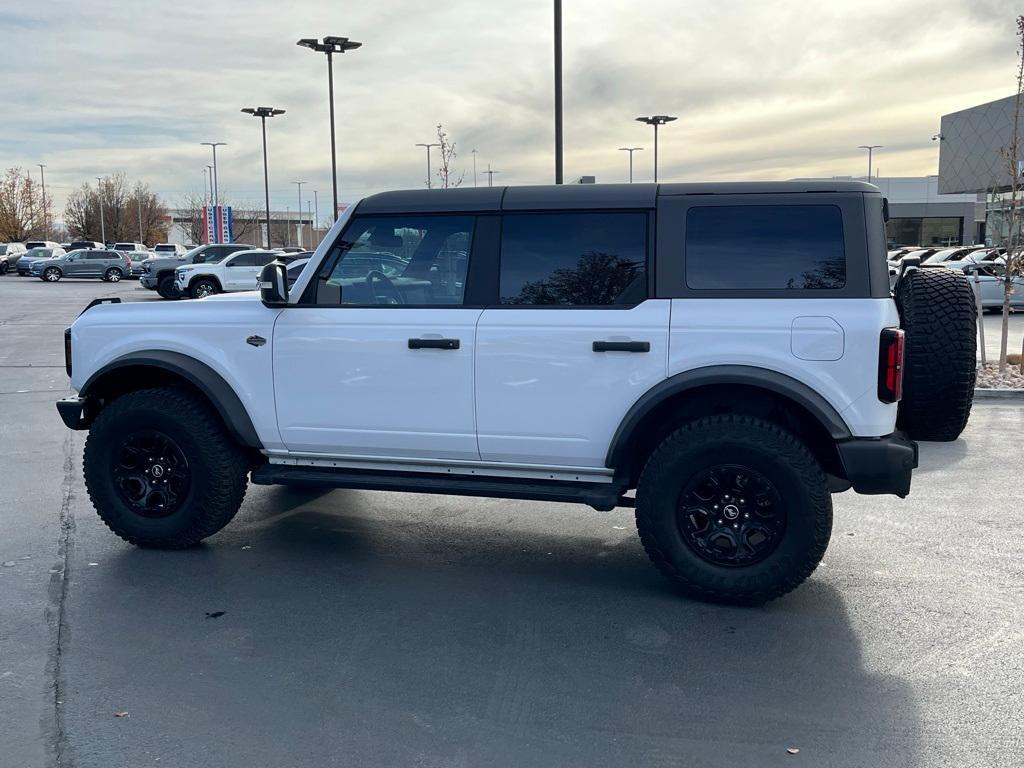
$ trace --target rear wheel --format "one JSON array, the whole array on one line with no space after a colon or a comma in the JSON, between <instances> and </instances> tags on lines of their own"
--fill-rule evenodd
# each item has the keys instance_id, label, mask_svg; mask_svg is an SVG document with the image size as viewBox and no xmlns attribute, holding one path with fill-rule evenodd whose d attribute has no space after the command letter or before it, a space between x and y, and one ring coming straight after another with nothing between
<instances>
[{"instance_id":1,"label":"rear wheel","mask_svg":"<svg viewBox=\"0 0 1024 768\"><path fill-rule=\"evenodd\" d=\"M103 276L103 279L108 282L119 282L123 277L123 273L121 269L114 267L107 269Z\"/></svg>"},{"instance_id":2,"label":"rear wheel","mask_svg":"<svg viewBox=\"0 0 1024 768\"><path fill-rule=\"evenodd\" d=\"M60 269L56 267L49 267L43 271L42 278L44 281L53 282L59 281L62 277L62 273Z\"/></svg>"},{"instance_id":3,"label":"rear wheel","mask_svg":"<svg viewBox=\"0 0 1024 768\"><path fill-rule=\"evenodd\" d=\"M5 259L0 261L0 275L6 275L9 270L9 262Z\"/></svg>"},{"instance_id":4,"label":"rear wheel","mask_svg":"<svg viewBox=\"0 0 1024 768\"><path fill-rule=\"evenodd\" d=\"M829 543L832 521L831 499L824 473L805 445L790 433L769 422L749 416L729 415L703 418L682 427L665 439L649 458L637 486L636 523L644 547L654 564L685 594L707 601L740 604L758 604L783 595L802 583L817 567Z\"/></svg>"},{"instance_id":5,"label":"rear wheel","mask_svg":"<svg viewBox=\"0 0 1024 768\"><path fill-rule=\"evenodd\" d=\"M218 293L219 289L216 283L211 280L203 278L196 281L190 286L190 296L194 299L201 298Z\"/></svg>"},{"instance_id":6,"label":"rear wheel","mask_svg":"<svg viewBox=\"0 0 1024 768\"><path fill-rule=\"evenodd\" d=\"M173 276L167 276L159 279L156 290L159 296L165 299L171 300L181 298L181 294L176 285Z\"/></svg>"},{"instance_id":7,"label":"rear wheel","mask_svg":"<svg viewBox=\"0 0 1024 768\"><path fill-rule=\"evenodd\" d=\"M197 396L175 386L133 392L116 399L100 413L90 429L84 451L84 474L87 491L101 519L113 532L130 543L143 547L180 548L191 546L222 529L237 512L245 495L248 463L242 450L233 442L215 411Z\"/></svg>"},{"instance_id":8,"label":"rear wheel","mask_svg":"<svg viewBox=\"0 0 1024 768\"><path fill-rule=\"evenodd\" d=\"M902 399L899 406L897 426L906 431L911 439L930 441L951 441L957 439L967 425L973 401L977 361L977 312L975 295L966 276L953 270L929 268L910 270L897 284L895 297L905 335L905 362Z\"/></svg>"}]
</instances>

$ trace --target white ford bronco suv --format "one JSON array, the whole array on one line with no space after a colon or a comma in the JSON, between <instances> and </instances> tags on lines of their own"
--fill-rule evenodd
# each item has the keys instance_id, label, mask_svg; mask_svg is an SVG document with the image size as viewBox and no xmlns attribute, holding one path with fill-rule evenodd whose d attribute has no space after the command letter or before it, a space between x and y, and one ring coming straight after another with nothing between
<instances>
[{"instance_id":1,"label":"white ford bronco suv","mask_svg":"<svg viewBox=\"0 0 1024 768\"><path fill-rule=\"evenodd\" d=\"M892 295L885 258L885 202L875 186L851 182L773 183L556 186L403 191L372 195L345 211L290 289L282 262L264 267L259 290L173 304L93 302L65 333L67 366L76 395L57 404L66 425L89 431L83 455L86 486L100 517L117 535L138 546L174 548L192 546L227 525L242 504L247 484L290 484L584 503L598 510L634 506L640 539L655 564L686 594L713 601L755 604L787 593L812 574L830 541L833 492L907 495L919 440L954 440L966 425L974 389L974 299L963 275L906 264Z\"/></svg>"}]
</instances>

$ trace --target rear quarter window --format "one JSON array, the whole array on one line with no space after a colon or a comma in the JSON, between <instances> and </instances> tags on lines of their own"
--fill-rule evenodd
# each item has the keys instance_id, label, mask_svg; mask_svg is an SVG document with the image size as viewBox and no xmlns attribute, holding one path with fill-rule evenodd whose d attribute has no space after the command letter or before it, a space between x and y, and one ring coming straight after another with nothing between
<instances>
[{"instance_id":1,"label":"rear quarter window","mask_svg":"<svg viewBox=\"0 0 1024 768\"><path fill-rule=\"evenodd\" d=\"M688 288L696 290L782 290L843 289L847 279L842 210L836 205L736 205L704 206L691 207L686 214L685 259L685 281Z\"/></svg>"}]
</instances>

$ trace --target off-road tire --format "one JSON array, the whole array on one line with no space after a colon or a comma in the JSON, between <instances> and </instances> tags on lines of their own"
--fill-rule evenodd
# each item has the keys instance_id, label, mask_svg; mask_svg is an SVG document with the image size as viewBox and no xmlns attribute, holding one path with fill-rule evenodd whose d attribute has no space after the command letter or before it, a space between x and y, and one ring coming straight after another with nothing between
<instances>
[{"instance_id":1,"label":"off-road tire","mask_svg":"<svg viewBox=\"0 0 1024 768\"><path fill-rule=\"evenodd\" d=\"M220 292L218 285L213 280L205 278L201 278L191 283L188 290L190 297L194 299L201 298L205 295L214 295ZM208 286L210 290L204 294L203 289L204 286Z\"/></svg>"},{"instance_id":2,"label":"off-road tire","mask_svg":"<svg viewBox=\"0 0 1024 768\"><path fill-rule=\"evenodd\" d=\"M129 543L142 547L178 549L192 546L222 529L236 514L245 496L249 463L242 449L232 440L219 416L208 403L185 389L171 386L137 391L119 397L102 410L92 425L85 445L83 466L86 489L101 519L116 534ZM145 517L132 510L115 488L113 469L116 450L125 436L140 428L157 430L171 437L181 448L191 467L191 481L188 494L178 510L166 517Z\"/></svg>"},{"instance_id":3,"label":"off-road tire","mask_svg":"<svg viewBox=\"0 0 1024 768\"><path fill-rule=\"evenodd\" d=\"M122 279L124 274L122 270L115 267L113 267L106 270L102 279L108 282L118 282Z\"/></svg>"},{"instance_id":4,"label":"off-road tire","mask_svg":"<svg viewBox=\"0 0 1024 768\"><path fill-rule=\"evenodd\" d=\"M770 422L750 416L726 415L703 418L685 425L669 435L651 454L642 472L637 487L636 523L642 544L651 560L680 591L691 597L710 602L747 605L760 604L790 592L809 577L823 557L831 535L832 507L825 474L806 446L791 433ZM723 566L705 560L684 538L679 519L683 488L701 472L718 463L739 463L753 468L775 484L785 510L786 526L776 546L764 559L746 566Z\"/></svg>"},{"instance_id":5,"label":"off-road tire","mask_svg":"<svg viewBox=\"0 0 1024 768\"><path fill-rule=\"evenodd\" d=\"M977 366L977 311L975 295L966 275L950 269L927 268L911 270L897 284L895 298L905 335L905 362L903 374L903 393L898 412L897 426L907 432L911 439L926 441L952 441L957 439L967 425L973 401Z\"/></svg>"},{"instance_id":6,"label":"off-road tire","mask_svg":"<svg viewBox=\"0 0 1024 768\"><path fill-rule=\"evenodd\" d=\"M49 267L42 272L41 279L48 282L58 282L62 277L62 271L56 267Z\"/></svg>"},{"instance_id":7,"label":"off-road tire","mask_svg":"<svg viewBox=\"0 0 1024 768\"><path fill-rule=\"evenodd\" d=\"M156 291L161 298L169 300L176 300L181 298L181 293L176 286L173 276L165 276L158 280Z\"/></svg>"}]
</instances>

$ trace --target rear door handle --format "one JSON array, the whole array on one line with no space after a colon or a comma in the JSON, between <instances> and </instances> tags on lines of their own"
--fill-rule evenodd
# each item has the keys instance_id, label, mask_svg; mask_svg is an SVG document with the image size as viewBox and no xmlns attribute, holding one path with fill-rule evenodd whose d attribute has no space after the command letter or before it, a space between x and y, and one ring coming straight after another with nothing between
<instances>
[{"instance_id":1,"label":"rear door handle","mask_svg":"<svg viewBox=\"0 0 1024 768\"><path fill-rule=\"evenodd\" d=\"M646 341L614 341L600 340L593 342L592 348L594 352L613 352L615 351L624 352L645 353L650 351L650 342Z\"/></svg>"},{"instance_id":2,"label":"rear door handle","mask_svg":"<svg viewBox=\"0 0 1024 768\"><path fill-rule=\"evenodd\" d=\"M408 349L431 349L458 350L460 347L460 339L438 338L409 338L408 343Z\"/></svg>"}]
</instances>

